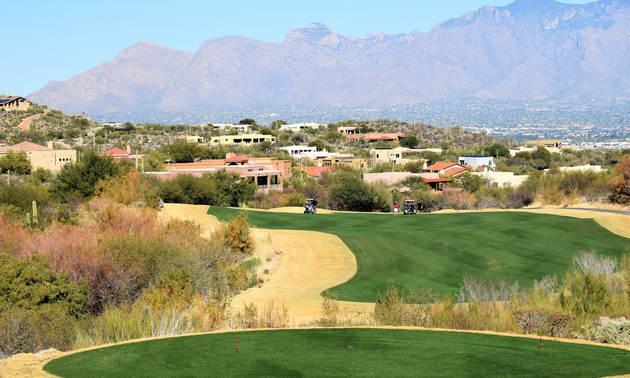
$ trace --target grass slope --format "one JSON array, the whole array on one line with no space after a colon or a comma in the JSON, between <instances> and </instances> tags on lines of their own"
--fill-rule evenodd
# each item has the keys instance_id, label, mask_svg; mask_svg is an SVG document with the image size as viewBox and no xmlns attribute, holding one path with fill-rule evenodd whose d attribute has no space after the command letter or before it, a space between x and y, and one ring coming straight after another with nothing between
<instances>
[{"instance_id":1,"label":"grass slope","mask_svg":"<svg viewBox=\"0 0 630 378\"><path fill-rule=\"evenodd\" d=\"M630 351L595 346L546 341L542 351L536 339L507 337L479 334L410 330L368 329L305 329L211 334L172 338L125 344L73 354L49 362L44 369L49 372L66 378L85 377L206 377L210 376L345 377L375 376L379 377L552 377L597 377L630 373ZM238 353L234 353L236 337L239 341Z\"/></svg>"},{"instance_id":2,"label":"grass slope","mask_svg":"<svg viewBox=\"0 0 630 378\"><path fill-rule=\"evenodd\" d=\"M620 257L630 246L630 240L611 233L592 220L521 212L489 212L406 216L386 214L344 213L311 215L250 211L248 215L250 223L256 227L271 229L289 229L318 231L337 235L356 256L358 271L351 280L332 289L340 300L374 302L379 291L383 292L388 282L405 287L427 287L439 294L458 292L461 279L467 275L494 281L502 279L515 280L524 286L531 286L534 279L540 279L549 274L563 275L571 264L573 256L584 250L596 249L598 253ZM208 213L224 220L241 212L235 209L211 207Z\"/></svg>"}]
</instances>

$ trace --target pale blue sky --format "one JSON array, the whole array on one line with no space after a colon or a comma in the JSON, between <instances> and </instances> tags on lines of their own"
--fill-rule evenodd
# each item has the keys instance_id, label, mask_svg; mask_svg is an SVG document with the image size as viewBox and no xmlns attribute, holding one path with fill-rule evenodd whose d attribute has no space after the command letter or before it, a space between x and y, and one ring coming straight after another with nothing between
<instances>
[{"instance_id":1,"label":"pale blue sky","mask_svg":"<svg viewBox=\"0 0 630 378\"><path fill-rule=\"evenodd\" d=\"M281 44L288 29L305 27L314 22L321 22L340 34L361 37L368 33L376 34L381 31L390 34L407 33L413 30L427 32L436 24L488 5L505 6L512 0L352 0L286 1L282 0L252 1L220 1L186 0L174 1L152 0L113 0L96 2L91 0L39 0L21 1L2 1L0 20L3 36L0 46L0 58L3 67L0 71L0 91L14 95L27 95L43 87L49 80L62 81L112 59L122 50L142 40L191 52L196 51L203 41L228 35L237 35ZM593 0L574 0L570 3L587 3Z\"/></svg>"}]
</instances>

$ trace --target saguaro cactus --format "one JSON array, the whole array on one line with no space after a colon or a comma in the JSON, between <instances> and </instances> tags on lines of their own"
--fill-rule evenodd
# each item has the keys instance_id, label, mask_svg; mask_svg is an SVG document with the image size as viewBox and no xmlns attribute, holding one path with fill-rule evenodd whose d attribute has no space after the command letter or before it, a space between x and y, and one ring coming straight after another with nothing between
<instances>
[{"instance_id":1,"label":"saguaro cactus","mask_svg":"<svg viewBox=\"0 0 630 378\"><path fill-rule=\"evenodd\" d=\"M36 226L38 223L38 214L36 201L32 201L33 215L33 222Z\"/></svg>"}]
</instances>

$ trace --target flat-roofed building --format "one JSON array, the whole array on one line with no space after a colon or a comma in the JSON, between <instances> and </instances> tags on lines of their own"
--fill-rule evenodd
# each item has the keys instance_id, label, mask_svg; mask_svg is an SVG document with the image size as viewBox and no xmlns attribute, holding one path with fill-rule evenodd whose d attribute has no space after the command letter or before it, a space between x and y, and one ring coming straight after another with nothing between
<instances>
[{"instance_id":1,"label":"flat-roofed building","mask_svg":"<svg viewBox=\"0 0 630 378\"><path fill-rule=\"evenodd\" d=\"M303 122L305 123L297 123L293 124L281 125L279 128L280 131L288 131L297 132L305 130L309 128L313 128L315 129L319 128L320 124L311 122L309 123Z\"/></svg>"},{"instance_id":2,"label":"flat-roofed building","mask_svg":"<svg viewBox=\"0 0 630 378\"><path fill-rule=\"evenodd\" d=\"M72 162L76 162L76 150L55 150L52 145L52 142L49 142L47 147L42 146L31 142L23 142L18 144L10 146L0 147L0 156L2 156L10 150L14 152L18 152L22 151L26 152L27 158L31 163L33 169L41 167L56 172L60 171L64 165Z\"/></svg>"},{"instance_id":3,"label":"flat-roofed building","mask_svg":"<svg viewBox=\"0 0 630 378\"><path fill-rule=\"evenodd\" d=\"M249 144L256 144L264 142L275 142L276 138L270 135L256 134L243 134L239 135L227 135L214 137L210 140L210 144L227 144L225 145L242 144L246 145Z\"/></svg>"},{"instance_id":4,"label":"flat-roofed building","mask_svg":"<svg viewBox=\"0 0 630 378\"><path fill-rule=\"evenodd\" d=\"M562 149L562 141L560 140L530 140L532 141L528 141L523 144L527 147L536 147L541 146L546 148L549 152L556 153L560 153Z\"/></svg>"},{"instance_id":5,"label":"flat-roofed building","mask_svg":"<svg viewBox=\"0 0 630 378\"><path fill-rule=\"evenodd\" d=\"M314 153L318 152L316 147L302 146L285 146L287 147L282 147L278 149L281 150L287 151L287 153L291 156L300 155L306 153Z\"/></svg>"},{"instance_id":6,"label":"flat-roofed building","mask_svg":"<svg viewBox=\"0 0 630 378\"><path fill-rule=\"evenodd\" d=\"M463 155L465 156L460 156L458 160L460 165L467 165L475 168L483 166L488 166L493 169L495 168L495 163L494 165L493 157L484 155Z\"/></svg>"}]
</instances>

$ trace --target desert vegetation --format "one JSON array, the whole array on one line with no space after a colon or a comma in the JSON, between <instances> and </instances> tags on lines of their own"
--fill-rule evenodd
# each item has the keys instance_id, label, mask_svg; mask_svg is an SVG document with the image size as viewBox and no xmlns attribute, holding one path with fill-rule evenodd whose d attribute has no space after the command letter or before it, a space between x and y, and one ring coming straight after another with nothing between
<instances>
[{"instance_id":1,"label":"desert vegetation","mask_svg":"<svg viewBox=\"0 0 630 378\"><path fill-rule=\"evenodd\" d=\"M247 218L237 216L217 228L210 238L202 237L196 225L178 220L160 221L155 210L121 205L110 198L94 198L76 207L78 221L71 224L52 220L44 227L26 227L2 215L0 223L0 267L2 274L0 285L0 352L3 357L22 352L33 352L48 348L67 350L75 347L127 340L132 338L184 333L223 327L228 323L241 326L263 323L258 310L252 311L257 315L233 313L228 317L230 296L254 284L260 259L255 256L255 246L250 238ZM281 321L274 318L283 310L269 308L266 313L273 314L272 326Z\"/></svg>"}]
</instances>

